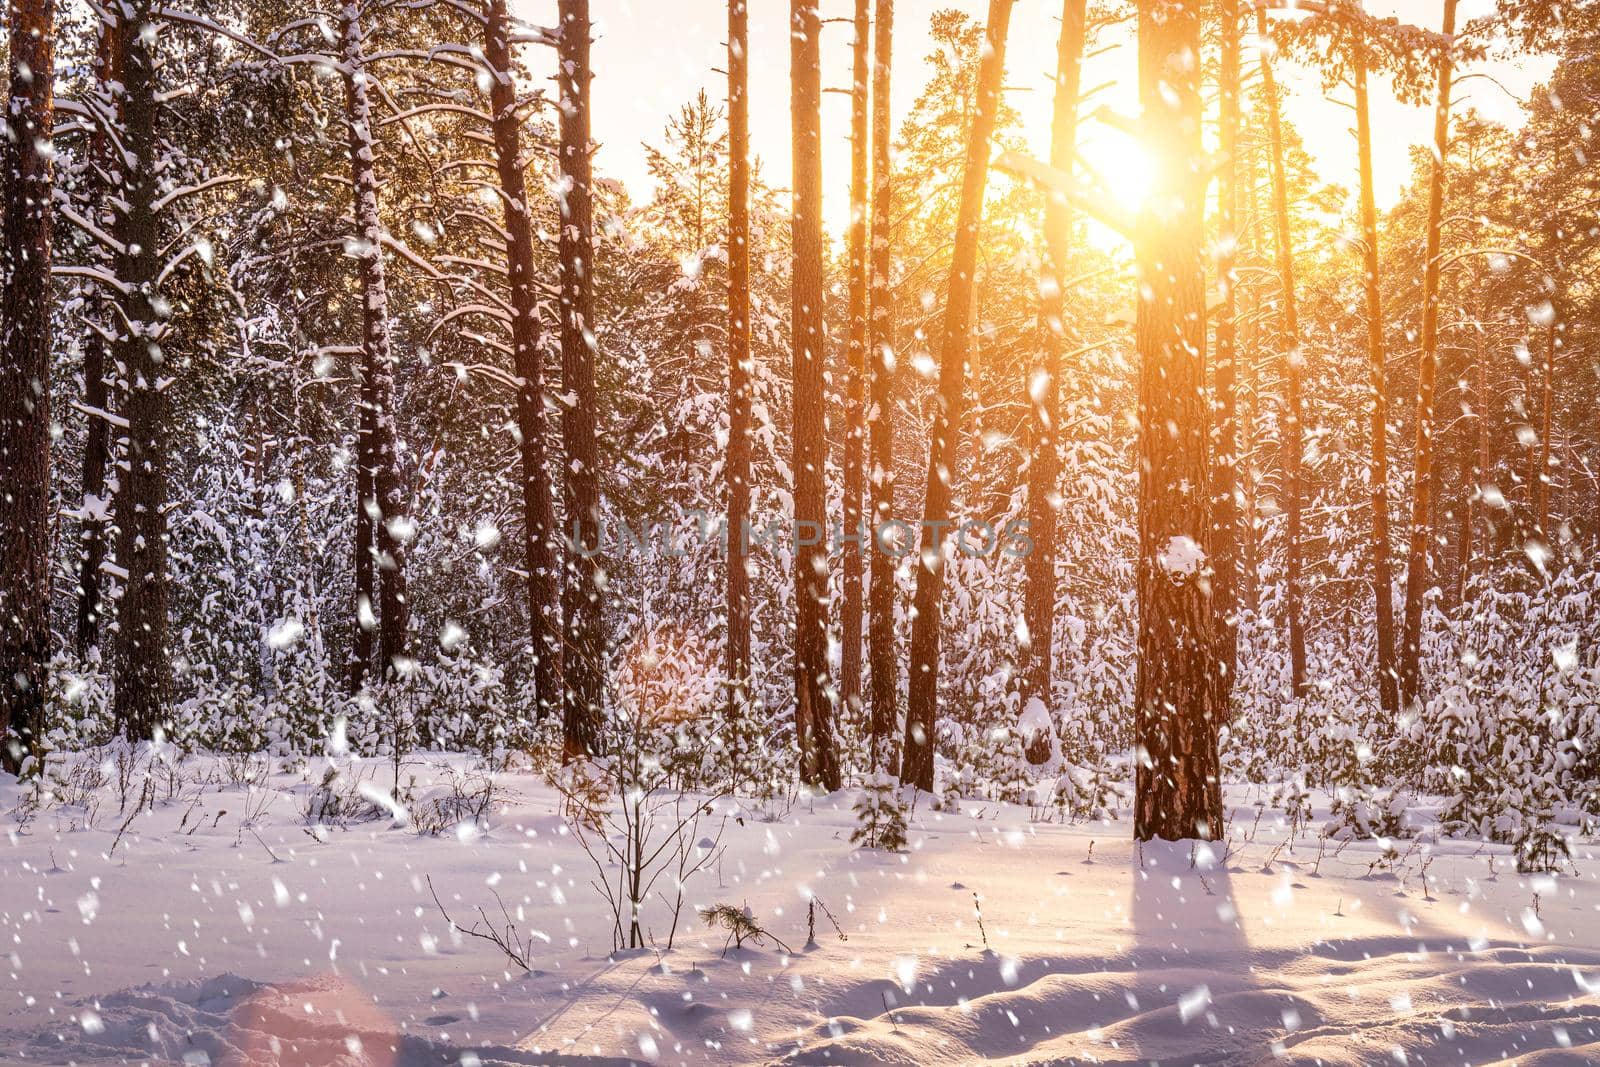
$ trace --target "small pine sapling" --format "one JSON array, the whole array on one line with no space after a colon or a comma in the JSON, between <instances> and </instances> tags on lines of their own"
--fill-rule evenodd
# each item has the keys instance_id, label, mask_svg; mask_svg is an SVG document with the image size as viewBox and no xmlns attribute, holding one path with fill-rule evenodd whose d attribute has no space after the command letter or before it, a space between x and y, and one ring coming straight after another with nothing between
<instances>
[{"instance_id":1,"label":"small pine sapling","mask_svg":"<svg viewBox=\"0 0 1600 1067\"><path fill-rule=\"evenodd\" d=\"M907 843L906 815L899 793L899 784L893 776L881 772L866 777L861 796L853 807L859 822L851 837L852 843L862 847L894 852L903 849Z\"/></svg>"},{"instance_id":2,"label":"small pine sapling","mask_svg":"<svg viewBox=\"0 0 1600 1067\"><path fill-rule=\"evenodd\" d=\"M707 926L714 929L720 927L728 932L722 953L725 957L729 948L741 949L746 941L759 945L769 938L786 952L792 954L792 950L780 939L756 922L748 905L739 907L724 902L700 908L700 913Z\"/></svg>"},{"instance_id":3,"label":"small pine sapling","mask_svg":"<svg viewBox=\"0 0 1600 1067\"><path fill-rule=\"evenodd\" d=\"M1027 804L1033 793L1037 769L1028 757L1028 742L1020 731L1002 728L992 732L990 738L993 749L988 776L988 793L991 798L1006 803Z\"/></svg>"},{"instance_id":4,"label":"small pine sapling","mask_svg":"<svg viewBox=\"0 0 1600 1067\"><path fill-rule=\"evenodd\" d=\"M1295 839L1312 817L1311 795L1302 776L1297 775L1274 786L1271 795L1270 805L1282 812L1287 833L1287 840L1291 849Z\"/></svg>"},{"instance_id":5,"label":"small pine sapling","mask_svg":"<svg viewBox=\"0 0 1600 1067\"><path fill-rule=\"evenodd\" d=\"M1409 796L1403 791L1379 780L1382 769L1370 746L1358 736L1354 736L1334 748L1332 779L1333 786L1330 816L1323 834L1343 841L1406 837L1413 835L1404 820Z\"/></svg>"},{"instance_id":6,"label":"small pine sapling","mask_svg":"<svg viewBox=\"0 0 1600 1067\"><path fill-rule=\"evenodd\" d=\"M1054 783L1050 799L1062 822L1072 822L1101 820L1106 821L1114 820L1123 799L1113 777L1105 768L1098 766L1082 767L1059 761L1060 773Z\"/></svg>"},{"instance_id":7,"label":"small pine sapling","mask_svg":"<svg viewBox=\"0 0 1600 1067\"><path fill-rule=\"evenodd\" d=\"M1522 828L1522 833L1513 843L1518 872L1523 874L1559 872L1572 861L1566 837L1542 824L1534 823Z\"/></svg>"}]
</instances>

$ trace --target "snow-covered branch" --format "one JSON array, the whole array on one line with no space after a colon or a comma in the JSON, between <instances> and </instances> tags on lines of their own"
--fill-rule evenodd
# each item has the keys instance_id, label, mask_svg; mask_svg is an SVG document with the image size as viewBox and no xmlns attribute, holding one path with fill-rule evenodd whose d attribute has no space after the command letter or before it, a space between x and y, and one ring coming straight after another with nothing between
<instances>
[{"instance_id":1,"label":"snow-covered branch","mask_svg":"<svg viewBox=\"0 0 1600 1067\"><path fill-rule=\"evenodd\" d=\"M153 211L159 212L177 200L201 193L217 186L247 181L248 177L244 175L224 174L194 184L177 187L157 199L152 206Z\"/></svg>"}]
</instances>

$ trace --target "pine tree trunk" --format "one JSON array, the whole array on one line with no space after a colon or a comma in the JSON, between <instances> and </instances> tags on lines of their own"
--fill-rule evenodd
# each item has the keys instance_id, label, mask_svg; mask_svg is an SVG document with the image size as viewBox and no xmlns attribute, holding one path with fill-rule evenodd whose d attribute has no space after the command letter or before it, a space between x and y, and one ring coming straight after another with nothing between
<instances>
[{"instance_id":1,"label":"pine tree trunk","mask_svg":"<svg viewBox=\"0 0 1600 1067\"><path fill-rule=\"evenodd\" d=\"M1372 579L1375 597L1378 681L1381 707L1393 719L1400 711L1396 668L1389 510L1387 436L1389 419L1385 364L1386 352L1380 281L1377 219L1375 203L1370 114L1365 60L1359 54L1353 63L1357 125L1361 216L1369 366L1372 397L1370 472L1372 499Z\"/></svg>"},{"instance_id":2,"label":"pine tree trunk","mask_svg":"<svg viewBox=\"0 0 1600 1067\"><path fill-rule=\"evenodd\" d=\"M325 647L319 607L321 600L317 569L319 547L313 543L308 503L306 469L306 453L314 444L312 437L304 430L303 397L298 389L292 392L291 419L296 430L290 441L293 463L293 484L300 564L306 577L307 618L306 629L313 658L319 664L326 664ZM297 315L294 324L294 333L297 337L302 333Z\"/></svg>"},{"instance_id":3,"label":"pine tree trunk","mask_svg":"<svg viewBox=\"0 0 1600 1067\"><path fill-rule=\"evenodd\" d=\"M605 646L600 552L601 510L597 432L598 399L595 382L592 185L590 120L591 30L588 0L559 0L558 84L561 101L559 167L565 184L559 253L561 264L561 337L563 388L569 400L563 418L567 520L567 576L563 590L564 657L563 746L567 758L583 758L597 752L604 712Z\"/></svg>"},{"instance_id":4,"label":"pine tree trunk","mask_svg":"<svg viewBox=\"0 0 1600 1067\"><path fill-rule=\"evenodd\" d=\"M1521 416L1527 421L1525 432L1533 435L1534 441L1519 440L1518 458L1510 461L1508 467L1521 462L1523 469L1519 477L1513 473L1513 483L1520 481L1521 496L1519 509L1513 513L1518 544L1524 546L1535 537L1534 523L1536 518L1537 498L1536 485L1537 473L1534 469L1537 459L1537 435L1531 427L1535 419L1537 363L1533 357L1531 339L1525 343L1528 358L1521 362L1522 391L1520 399L1522 404ZM1524 562L1529 572L1537 574L1536 570L1524 552ZM1436 486L1435 491L1441 500L1444 491ZM1430 547L1438 543L1436 537L1430 541Z\"/></svg>"},{"instance_id":5,"label":"pine tree trunk","mask_svg":"<svg viewBox=\"0 0 1600 1067\"><path fill-rule=\"evenodd\" d=\"M1044 208L1045 276L1042 280L1040 359L1031 371L1027 385L1033 408L1033 433L1028 464L1028 520L1033 549L1026 562L1025 618L1029 632L1028 665L1021 678L1023 703L1034 697L1050 707L1056 584L1056 535L1060 469L1058 430L1060 418L1059 385L1060 363L1068 339L1065 290L1071 253L1073 212L1064 194L1048 194ZM1074 167L1086 6L1085 0L1064 0L1052 121L1051 167L1068 174ZM1048 738L1040 737L1040 748L1030 751L1030 759L1048 750Z\"/></svg>"},{"instance_id":6,"label":"pine tree trunk","mask_svg":"<svg viewBox=\"0 0 1600 1067\"><path fill-rule=\"evenodd\" d=\"M360 377L359 422L357 436L356 495L353 571L356 613L348 675L348 685L351 696L358 695L366 684L375 653L377 598L375 580L375 546L372 516L369 504L373 498L371 466L373 423L366 397L365 375Z\"/></svg>"},{"instance_id":7,"label":"pine tree trunk","mask_svg":"<svg viewBox=\"0 0 1600 1067\"><path fill-rule=\"evenodd\" d=\"M843 457L843 530L851 538L863 532L866 352L869 344L868 184L870 0L855 0L851 105L851 209L848 237L849 290L845 430ZM861 689L863 621L863 577L867 539L863 535L860 547L844 540L841 616L841 658L839 688L846 714L854 719L861 710Z\"/></svg>"},{"instance_id":8,"label":"pine tree trunk","mask_svg":"<svg viewBox=\"0 0 1600 1067\"><path fill-rule=\"evenodd\" d=\"M1239 470L1243 483L1241 488L1242 504L1239 528L1241 537L1240 554L1240 569L1237 573L1238 602L1242 611L1254 614L1259 608L1259 540L1259 471L1255 464L1255 416L1259 403L1259 395L1251 395L1251 400L1239 427L1238 454L1241 458ZM1257 351L1260 345L1254 341L1256 330L1243 348L1249 352Z\"/></svg>"},{"instance_id":9,"label":"pine tree trunk","mask_svg":"<svg viewBox=\"0 0 1600 1067\"><path fill-rule=\"evenodd\" d=\"M1402 706L1410 706L1421 695L1420 659L1424 601L1429 578L1429 549L1435 476L1433 458L1434 411L1438 356L1441 230L1449 130L1450 98L1453 69L1451 52L1445 51L1439 63L1434 135L1434 156L1431 162L1423 287L1422 351L1420 356L1416 411L1417 431L1414 464L1414 482L1405 593L1403 642L1400 667L1400 694ZM1444 0L1443 35L1454 38L1457 0Z\"/></svg>"},{"instance_id":10,"label":"pine tree trunk","mask_svg":"<svg viewBox=\"0 0 1600 1067\"><path fill-rule=\"evenodd\" d=\"M170 373L160 342L165 333L166 303L157 290L160 227L154 204L160 192L156 171L159 115L156 44L148 0L140 0L125 11L124 31L121 35L123 182L114 236L124 249L117 256L116 275L126 291L121 300L122 325L113 352L126 380L122 411L127 423L126 468L120 478L114 513L118 530L117 565L122 573L118 610L113 715L120 731L131 740L150 739L164 711L171 684L168 638L168 563L166 522L169 406L163 385Z\"/></svg>"},{"instance_id":11,"label":"pine tree trunk","mask_svg":"<svg viewBox=\"0 0 1600 1067\"><path fill-rule=\"evenodd\" d=\"M1304 694L1306 682L1306 657L1303 615L1302 504L1303 411L1301 381L1304 360L1300 334L1284 147L1281 126L1281 101L1269 57L1263 52L1260 63L1271 150L1270 160L1276 235L1276 259L1281 288L1279 345L1284 359L1285 401L1283 455L1284 471L1283 493L1287 532L1285 609L1288 627L1292 690L1297 697ZM1257 7L1258 36L1264 41L1270 40L1265 7Z\"/></svg>"},{"instance_id":12,"label":"pine tree trunk","mask_svg":"<svg viewBox=\"0 0 1600 1067\"><path fill-rule=\"evenodd\" d=\"M107 531L105 522L88 514L92 506L105 507L110 438L110 426L104 417L92 413L87 419L81 481L84 516L81 521L81 552L78 568L75 643L80 658L87 659L99 644L102 613L100 572L105 560ZM92 324L84 340L84 405L94 412L108 412L109 394L105 378L108 343Z\"/></svg>"},{"instance_id":13,"label":"pine tree trunk","mask_svg":"<svg viewBox=\"0 0 1600 1067\"><path fill-rule=\"evenodd\" d=\"M89 517L90 508L103 509L107 504L107 474L110 458L110 425L107 418L92 413L87 420L81 482L84 517L81 521L81 555L79 559L75 635L78 655L86 660L100 643L100 626L105 612L101 594L101 572L106 556L109 528L104 519ZM89 330L84 339L84 405L92 412L109 412L110 404L106 363L111 335L104 324L111 322L110 310L103 294L96 289L89 299ZM118 17L108 12L99 19L96 67L96 91L113 122L121 120L113 86L122 84ZM98 123L91 139L90 158L109 175L119 169L109 149L109 139ZM98 202L105 202L107 190L98 180L95 184Z\"/></svg>"},{"instance_id":14,"label":"pine tree trunk","mask_svg":"<svg viewBox=\"0 0 1600 1067\"><path fill-rule=\"evenodd\" d=\"M16 770L24 754L38 748L43 722L46 677L50 651L50 557L53 515L50 500L51 243L52 189L53 78L54 0L9 0L6 10L9 41L8 102L3 120L11 129L0 140L0 338L0 482L7 514L0 522L0 746L0 765Z\"/></svg>"},{"instance_id":15,"label":"pine tree trunk","mask_svg":"<svg viewBox=\"0 0 1600 1067\"><path fill-rule=\"evenodd\" d=\"M795 662L796 726L802 782L832 790L840 786L840 774L834 741L828 679L826 620L829 564L826 551L824 404L825 344L820 122L820 23L817 4L806 0L791 0L791 61L793 152L793 265L792 272L794 521L797 545L794 563L796 610Z\"/></svg>"},{"instance_id":16,"label":"pine tree trunk","mask_svg":"<svg viewBox=\"0 0 1600 1067\"><path fill-rule=\"evenodd\" d=\"M394 359L390 330L369 94L360 8L351 0L340 12L342 74L346 92L346 122L352 174L354 224L359 241L359 280L362 296L362 421L366 447L358 458L369 470L371 499L377 507L371 519L378 587L378 665L384 677L392 676L409 656L409 608L406 595L405 544L412 532L404 495L404 479L399 462L395 404ZM357 504L364 510L369 506L365 499Z\"/></svg>"},{"instance_id":17,"label":"pine tree trunk","mask_svg":"<svg viewBox=\"0 0 1600 1067\"><path fill-rule=\"evenodd\" d=\"M1559 344L1559 320L1553 315L1546 333L1545 355L1542 368L1541 413L1541 425L1536 470L1531 481L1536 495L1536 518L1535 535L1542 543L1549 544L1549 510L1550 462L1552 445L1554 376L1557 350Z\"/></svg>"},{"instance_id":18,"label":"pine tree trunk","mask_svg":"<svg viewBox=\"0 0 1600 1067\"><path fill-rule=\"evenodd\" d=\"M749 216L750 176L748 76L748 12L746 0L728 0L729 269L728 310L728 393L729 433L725 473L728 497L726 566L727 656L726 670L730 688L730 720L739 721L745 713L750 681L750 610L745 529L749 519L751 440L750 220Z\"/></svg>"},{"instance_id":19,"label":"pine tree trunk","mask_svg":"<svg viewBox=\"0 0 1600 1067\"><path fill-rule=\"evenodd\" d=\"M1466 598L1475 569L1475 546L1480 519L1486 517L1483 507L1483 486L1487 476L1489 459L1488 412L1489 399L1488 382L1488 362L1485 347L1483 288L1480 284L1475 299L1474 388L1472 406L1474 429L1474 455L1467 499L1465 525L1466 535L1463 539L1459 581L1462 602ZM1491 547L1487 528L1484 538L1484 549Z\"/></svg>"},{"instance_id":20,"label":"pine tree trunk","mask_svg":"<svg viewBox=\"0 0 1600 1067\"><path fill-rule=\"evenodd\" d=\"M990 0L985 33L985 47L980 60L972 122L969 129L945 312L940 334L940 374L938 404L932 430L910 649L910 675L901 782L930 792L934 787L934 758L943 598L952 491L957 481L958 437L962 419L968 357L972 340L975 274L991 141L999 105L1012 0Z\"/></svg>"},{"instance_id":21,"label":"pine tree trunk","mask_svg":"<svg viewBox=\"0 0 1600 1067\"><path fill-rule=\"evenodd\" d=\"M1457 544L1458 552L1455 581L1453 585L1453 606L1458 610L1467 607L1467 578L1472 551L1473 532L1472 528L1475 488L1474 457L1463 455L1460 465L1460 497L1459 512L1456 516L1458 524Z\"/></svg>"},{"instance_id":22,"label":"pine tree trunk","mask_svg":"<svg viewBox=\"0 0 1600 1067\"><path fill-rule=\"evenodd\" d=\"M511 333L514 365L519 380L517 407L520 449L531 651L534 658L536 721L561 708L562 667L559 609L559 567L551 486L546 461L547 423L544 398L542 328L535 287L535 250L532 215L528 200L517 109L517 87L510 43L510 19L507 0L488 0L484 57L491 71L490 98L495 155L507 241L507 268L512 312Z\"/></svg>"},{"instance_id":23,"label":"pine tree trunk","mask_svg":"<svg viewBox=\"0 0 1600 1067\"><path fill-rule=\"evenodd\" d=\"M1223 305L1215 330L1216 350L1214 366L1215 453L1213 457L1211 494L1213 510L1212 597L1217 623L1218 656L1223 668L1219 673L1222 705L1227 706L1237 666L1239 519L1237 356L1238 314L1236 267L1238 239L1241 106L1241 48L1238 0L1220 0L1219 137L1218 245L1217 272Z\"/></svg>"},{"instance_id":24,"label":"pine tree trunk","mask_svg":"<svg viewBox=\"0 0 1600 1067\"><path fill-rule=\"evenodd\" d=\"M1204 394L1205 308L1202 262L1205 154L1201 139L1200 48L1201 4L1196 0L1142 0L1138 9L1139 76L1144 142L1151 157L1154 186L1139 220L1135 243L1138 283L1136 343L1140 357L1139 448L1139 623L1137 676L1135 837L1141 839L1219 838L1223 827L1216 738L1223 709L1217 702L1215 624L1196 551L1203 553L1210 538L1206 477L1210 419Z\"/></svg>"},{"instance_id":25,"label":"pine tree trunk","mask_svg":"<svg viewBox=\"0 0 1600 1067\"><path fill-rule=\"evenodd\" d=\"M899 664L894 629L897 560L878 541L878 534L893 517L895 474L893 447L894 425L894 338L895 312L891 282L892 261L891 84L894 0L876 0L872 100L872 246L870 254L870 316L871 396L867 420L870 425L872 540L868 548L871 561L870 586L868 597L871 705L871 768L898 773L898 757L895 744L898 724L897 697Z\"/></svg>"},{"instance_id":26,"label":"pine tree trunk","mask_svg":"<svg viewBox=\"0 0 1600 1067\"><path fill-rule=\"evenodd\" d=\"M1248 410L1240 419L1237 469L1244 482L1242 489L1242 513L1239 529L1242 539L1240 554L1241 568L1237 574L1239 602L1243 610L1253 615L1259 611L1260 585L1261 521L1260 496L1262 472L1257 461L1257 432L1263 400L1254 359L1236 360L1236 396L1248 398ZM1246 151L1245 168L1239 191L1244 219L1239 231L1248 239L1248 256L1252 269L1260 269L1265 257L1263 232L1259 151ZM1263 346L1264 302L1260 285L1252 289L1249 311L1242 317L1247 333L1241 348L1248 353L1257 353ZM1241 366L1248 372L1243 384L1237 380L1237 372Z\"/></svg>"}]
</instances>

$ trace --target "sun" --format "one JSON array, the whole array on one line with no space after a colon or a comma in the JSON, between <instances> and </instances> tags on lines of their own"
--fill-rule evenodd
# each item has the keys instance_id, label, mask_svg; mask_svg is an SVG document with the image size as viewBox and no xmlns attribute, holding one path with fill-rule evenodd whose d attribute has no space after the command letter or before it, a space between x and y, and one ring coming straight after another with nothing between
<instances>
[{"instance_id":1,"label":"sun","mask_svg":"<svg viewBox=\"0 0 1600 1067\"><path fill-rule=\"evenodd\" d=\"M1116 131L1107 131L1085 141L1079 157L1120 207L1130 214L1137 214L1151 193L1154 183L1153 169L1149 157L1136 139Z\"/></svg>"}]
</instances>

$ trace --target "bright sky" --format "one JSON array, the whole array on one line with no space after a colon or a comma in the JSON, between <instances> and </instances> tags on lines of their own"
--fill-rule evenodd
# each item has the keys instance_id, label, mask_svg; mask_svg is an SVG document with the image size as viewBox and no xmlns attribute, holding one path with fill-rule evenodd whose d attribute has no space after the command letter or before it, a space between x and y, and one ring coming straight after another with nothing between
<instances>
[{"instance_id":1,"label":"bright sky","mask_svg":"<svg viewBox=\"0 0 1600 1067\"><path fill-rule=\"evenodd\" d=\"M642 143L661 144L665 119L703 87L718 103L725 99L726 0L591 0L595 24L593 126L601 148L595 164L602 173L621 180L641 201L652 191ZM787 188L789 176L788 0L750 0L752 146L770 183ZM1008 41L1008 102L1019 111L1033 155L1047 156L1061 0L1017 0ZM1290 95L1286 111L1299 129L1325 178L1352 187L1355 167L1354 112L1323 97L1319 79L1283 60L1276 68ZM1381 207L1395 201L1408 175L1408 147L1432 141L1432 110L1402 106L1378 79L1373 86L1376 189ZM935 10L954 7L982 20L988 0L897 0L892 105L897 130L927 78L923 58L932 50L928 19ZM847 218L849 98L830 92L824 96L825 213L836 236ZM1093 60L1084 73L1085 88L1116 80L1099 98L1128 116L1136 115L1136 56L1130 26L1119 47ZM824 86L844 89L850 84L853 0L822 0L823 27ZM1491 81L1477 77L1461 85L1456 102L1513 125L1520 122L1520 105ZM1440 0L1368 0L1371 12L1436 29L1443 14ZM1547 60L1488 63L1485 68L1514 95L1522 97L1551 70ZM1088 123L1082 136L1105 146L1085 153L1113 183L1128 154L1117 150L1124 137L1099 123ZM538 25L555 23L552 0L522 0L522 15ZM1462 0L1459 24L1487 11L1493 0Z\"/></svg>"}]
</instances>

